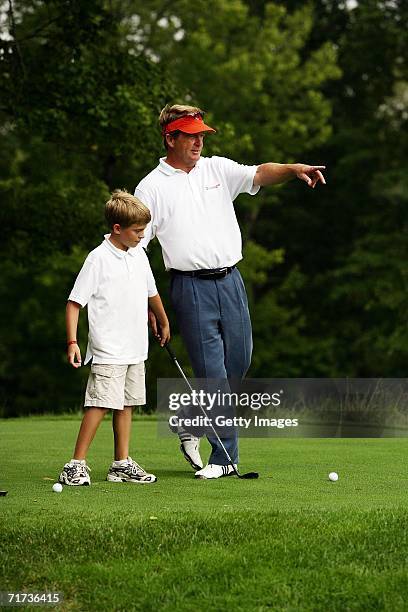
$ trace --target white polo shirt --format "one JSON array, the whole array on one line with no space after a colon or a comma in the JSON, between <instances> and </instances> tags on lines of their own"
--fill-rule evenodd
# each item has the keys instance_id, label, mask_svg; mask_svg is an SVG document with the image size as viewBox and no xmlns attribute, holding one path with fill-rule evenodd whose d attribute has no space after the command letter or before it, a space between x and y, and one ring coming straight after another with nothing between
<instances>
[{"instance_id":1,"label":"white polo shirt","mask_svg":"<svg viewBox=\"0 0 408 612\"><path fill-rule=\"evenodd\" d=\"M214 156L210 158L202 157L190 172L174 168L161 159L159 165L138 184L134 194L150 209L152 219L144 232L145 237L142 243L145 247L153 237L157 236L162 248L164 262L166 269L174 268L180 270L212 269L236 264L242 257L242 239L233 204L234 199L241 193L256 194L260 187L253 187L253 180L258 166L242 165L226 158Z\"/></svg>"},{"instance_id":2,"label":"white polo shirt","mask_svg":"<svg viewBox=\"0 0 408 612\"><path fill-rule=\"evenodd\" d=\"M85 364L92 358L94 364L114 364L129 365L139 363L146 360L148 351L148 298L158 294L148 259L141 245L124 251L114 247L107 234L102 244L89 253L79 273L68 299L78 303L83 307L88 304L88 316L89 328L88 343Z\"/></svg>"}]
</instances>

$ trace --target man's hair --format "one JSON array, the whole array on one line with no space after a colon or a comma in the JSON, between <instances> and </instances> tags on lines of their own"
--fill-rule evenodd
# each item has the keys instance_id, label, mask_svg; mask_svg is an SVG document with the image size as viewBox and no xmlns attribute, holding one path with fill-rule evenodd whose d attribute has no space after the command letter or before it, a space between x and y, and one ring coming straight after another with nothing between
<instances>
[{"instance_id":1,"label":"man's hair","mask_svg":"<svg viewBox=\"0 0 408 612\"><path fill-rule=\"evenodd\" d=\"M167 104L161 111L159 117L159 121L160 127L162 131L167 124L182 117L189 115L193 115L198 114L203 118L205 113L206 112L197 107L186 105L175 104L173 105ZM165 134L163 137L163 142L166 149L168 148ZM170 133L174 136L176 136L179 134L179 130L174 130L176 131Z\"/></svg>"},{"instance_id":2,"label":"man's hair","mask_svg":"<svg viewBox=\"0 0 408 612\"><path fill-rule=\"evenodd\" d=\"M138 198L132 195L125 190L116 190L112 192L111 197L106 203L105 208L105 217L109 227L112 228L114 224L118 224L125 228L134 224L147 225L151 219L150 211Z\"/></svg>"}]
</instances>

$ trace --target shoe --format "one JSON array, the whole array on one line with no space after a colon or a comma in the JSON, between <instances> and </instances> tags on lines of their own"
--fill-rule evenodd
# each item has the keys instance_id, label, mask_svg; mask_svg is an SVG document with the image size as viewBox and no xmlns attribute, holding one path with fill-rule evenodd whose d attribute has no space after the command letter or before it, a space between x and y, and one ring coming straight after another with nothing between
<instances>
[{"instance_id":1,"label":"shoe","mask_svg":"<svg viewBox=\"0 0 408 612\"><path fill-rule=\"evenodd\" d=\"M157 478L154 474L148 473L130 457L128 457L127 462L119 466L111 465L108 472L107 481L114 482L130 482L144 484L148 484L156 482Z\"/></svg>"},{"instance_id":2,"label":"shoe","mask_svg":"<svg viewBox=\"0 0 408 612\"><path fill-rule=\"evenodd\" d=\"M200 479L214 479L227 476L236 475L231 465L227 465L207 464L204 468L200 470L195 473L195 478ZM236 464L233 465L237 468Z\"/></svg>"},{"instance_id":3,"label":"shoe","mask_svg":"<svg viewBox=\"0 0 408 612\"><path fill-rule=\"evenodd\" d=\"M199 470L203 467L203 463L199 452L200 438L192 437L191 435L190 439L181 442L180 449L183 454L185 458L191 465L195 470Z\"/></svg>"},{"instance_id":4,"label":"shoe","mask_svg":"<svg viewBox=\"0 0 408 612\"><path fill-rule=\"evenodd\" d=\"M72 460L65 464L62 472L59 477L59 482L66 485L73 486L89 486L91 483L89 474L90 470L89 466L87 466L85 460Z\"/></svg>"}]
</instances>

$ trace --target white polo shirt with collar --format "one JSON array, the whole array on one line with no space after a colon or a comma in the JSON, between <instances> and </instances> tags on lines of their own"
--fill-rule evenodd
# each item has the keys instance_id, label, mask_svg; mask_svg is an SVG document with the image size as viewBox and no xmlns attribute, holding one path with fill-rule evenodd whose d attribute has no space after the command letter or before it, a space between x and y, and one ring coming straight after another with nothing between
<instances>
[{"instance_id":1,"label":"white polo shirt with collar","mask_svg":"<svg viewBox=\"0 0 408 612\"><path fill-rule=\"evenodd\" d=\"M152 219L144 232L145 237L141 244L145 247L153 237L157 236L162 248L164 263L167 270L171 268L183 270L211 269L235 265L242 257L242 239L233 204L234 199L241 193L256 194L260 187L253 187L253 181L258 166L246 166L226 158L214 156L209 158L201 157L191 172L173 168L161 158L159 165L138 184L134 194L150 209Z\"/></svg>"},{"instance_id":2,"label":"white polo shirt with collar","mask_svg":"<svg viewBox=\"0 0 408 612\"><path fill-rule=\"evenodd\" d=\"M114 246L106 234L103 243L89 253L79 273L68 299L88 308L89 336L85 364L91 360L95 364L108 364L129 365L139 363L147 359L148 349L148 297L152 297L158 293L148 259L141 245L124 251Z\"/></svg>"}]
</instances>

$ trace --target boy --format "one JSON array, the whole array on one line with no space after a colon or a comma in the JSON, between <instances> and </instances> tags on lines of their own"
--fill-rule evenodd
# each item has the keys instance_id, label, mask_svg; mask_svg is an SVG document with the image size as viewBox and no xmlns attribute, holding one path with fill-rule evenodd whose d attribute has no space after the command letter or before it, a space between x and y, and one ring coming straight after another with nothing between
<instances>
[{"instance_id":1,"label":"boy","mask_svg":"<svg viewBox=\"0 0 408 612\"><path fill-rule=\"evenodd\" d=\"M87 452L98 427L107 412L112 409L114 440L114 461L108 471L107 480L113 482L153 483L157 480L156 475L148 473L129 456L129 449L132 415L132 406L145 404L145 362L148 350L148 305L158 319L160 327L160 342L163 347L170 339L169 323L156 287L147 257L139 243L143 237L143 232L150 219L150 212L139 199L124 191L116 190L105 205L105 216L111 231L100 245L89 254L77 278L68 300L66 311L67 353L69 363L76 368L81 367L81 355L77 340L77 327L80 308L88 305L89 336L85 364L92 360L85 396L86 411L83 417L72 460L65 465L59 477L60 482L67 485L90 485L89 468L86 463Z\"/></svg>"}]
</instances>

